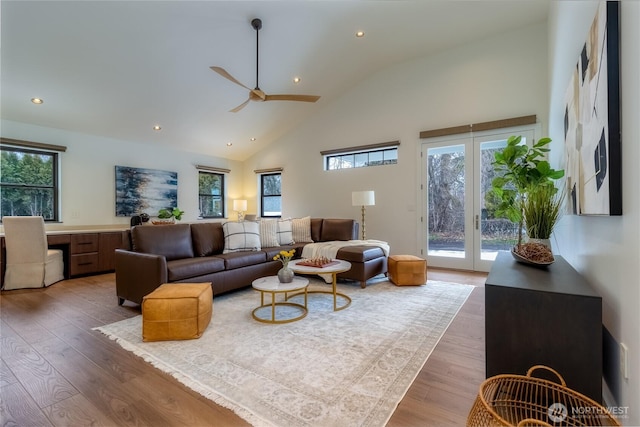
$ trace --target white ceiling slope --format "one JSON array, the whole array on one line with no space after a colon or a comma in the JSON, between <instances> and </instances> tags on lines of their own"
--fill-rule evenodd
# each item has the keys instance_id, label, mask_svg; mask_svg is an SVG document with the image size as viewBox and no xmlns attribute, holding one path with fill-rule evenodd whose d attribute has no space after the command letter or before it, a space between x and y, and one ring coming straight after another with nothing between
<instances>
[{"instance_id":1,"label":"white ceiling slope","mask_svg":"<svg viewBox=\"0 0 640 427\"><path fill-rule=\"evenodd\" d=\"M0 113L4 119L119 139L172 147L241 161L268 145L301 121L315 113L362 80L385 67L547 19L548 0L455 1L451 0L385 1L1 1ZM236 114L227 111L247 100L248 92L208 69L217 64L249 87L255 87L255 32L249 24L254 17L262 18L263 28L260 32L260 87L269 94L286 93L321 95L317 103L284 102L252 103ZM29 101L36 96L46 101L38 107ZM365 30L365 38L354 38L356 30ZM292 84L294 75L303 78L299 85ZM156 123L163 127L159 133L151 129Z\"/></svg>"}]
</instances>

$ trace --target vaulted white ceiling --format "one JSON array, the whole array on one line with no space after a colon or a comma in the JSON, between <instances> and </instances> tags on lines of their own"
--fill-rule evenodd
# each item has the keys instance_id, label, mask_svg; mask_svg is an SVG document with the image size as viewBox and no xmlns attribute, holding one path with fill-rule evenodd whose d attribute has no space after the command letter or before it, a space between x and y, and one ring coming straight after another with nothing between
<instances>
[{"instance_id":1,"label":"vaulted white ceiling","mask_svg":"<svg viewBox=\"0 0 640 427\"><path fill-rule=\"evenodd\" d=\"M265 1L1 1L0 114L5 119L130 141L172 146L209 155L242 160L265 147L301 121L319 111L357 83L385 67L547 19L548 0L455 1L457 0ZM260 87L269 94L284 93L321 95L317 103L283 102L251 103L237 114L227 111L247 100L248 92L210 70L209 66L219 65L248 87L254 87L256 78L255 33L249 22L257 17L264 21L260 36ZM45 100L43 105L33 105L30 100L36 96ZM354 37L357 30L366 32L363 38ZM301 83L293 84L294 76L302 77ZM151 129L156 124L162 127L161 132Z\"/></svg>"}]
</instances>

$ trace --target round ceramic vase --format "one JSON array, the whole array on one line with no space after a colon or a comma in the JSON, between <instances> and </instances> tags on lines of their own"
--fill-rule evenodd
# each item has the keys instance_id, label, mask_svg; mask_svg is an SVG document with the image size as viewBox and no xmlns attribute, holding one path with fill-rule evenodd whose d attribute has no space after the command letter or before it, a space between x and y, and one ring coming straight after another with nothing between
<instances>
[{"instance_id":1,"label":"round ceramic vase","mask_svg":"<svg viewBox=\"0 0 640 427\"><path fill-rule=\"evenodd\" d=\"M278 271L277 275L280 283L291 283L293 280L294 276L294 272L290 269L287 267L283 267Z\"/></svg>"}]
</instances>

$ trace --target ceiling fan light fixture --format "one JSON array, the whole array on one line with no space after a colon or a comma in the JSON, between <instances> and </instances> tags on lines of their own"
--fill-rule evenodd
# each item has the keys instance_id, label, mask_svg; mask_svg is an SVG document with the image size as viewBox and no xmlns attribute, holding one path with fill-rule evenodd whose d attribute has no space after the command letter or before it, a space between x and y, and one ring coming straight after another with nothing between
<instances>
[{"instance_id":1,"label":"ceiling fan light fixture","mask_svg":"<svg viewBox=\"0 0 640 427\"><path fill-rule=\"evenodd\" d=\"M301 78L299 77L294 77L293 79L293 83L296 84L297 84L301 82Z\"/></svg>"},{"instance_id":2,"label":"ceiling fan light fixture","mask_svg":"<svg viewBox=\"0 0 640 427\"><path fill-rule=\"evenodd\" d=\"M251 143L252 142L255 142L257 140L255 139L257 138L254 137L250 138Z\"/></svg>"},{"instance_id":3,"label":"ceiling fan light fixture","mask_svg":"<svg viewBox=\"0 0 640 427\"><path fill-rule=\"evenodd\" d=\"M364 31L360 30L356 32L355 35L357 38L361 38L364 37L365 34Z\"/></svg>"},{"instance_id":4,"label":"ceiling fan light fixture","mask_svg":"<svg viewBox=\"0 0 640 427\"><path fill-rule=\"evenodd\" d=\"M262 27L262 21L256 18L251 21L251 25L256 32L256 87L252 89L242 83L232 76L227 71L220 67L211 65L210 69L226 79L244 88L249 91L249 97L243 103L228 111L236 113L241 110L251 101L256 101L260 102L269 101L293 101L315 103L321 96L310 95L284 94L269 95L259 88L259 31ZM298 76L298 82L301 80Z\"/></svg>"},{"instance_id":5,"label":"ceiling fan light fixture","mask_svg":"<svg viewBox=\"0 0 640 427\"><path fill-rule=\"evenodd\" d=\"M39 105L43 104L44 100L41 98L31 98L31 102L34 104Z\"/></svg>"},{"instance_id":6,"label":"ceiling fan light fixture","mask_svg":"<svg viewBox=\"0 0 640 427\"><path fill-rule=\"evenodd\" d=\"M227 142L226 145L228 147L230 147L234 144L231 142Z\"/></svg>"},{"instance_id":7,"label":"ceiling fan light fixture","mask_svg":"<svg viewBox=\"0 0 640 427\"><path fill-rule=\"evenodd\" d=\"M154 125L153 128L154 131L160 131L162 129L161 126L157 125Z\"/></svg>"}]
</instances>

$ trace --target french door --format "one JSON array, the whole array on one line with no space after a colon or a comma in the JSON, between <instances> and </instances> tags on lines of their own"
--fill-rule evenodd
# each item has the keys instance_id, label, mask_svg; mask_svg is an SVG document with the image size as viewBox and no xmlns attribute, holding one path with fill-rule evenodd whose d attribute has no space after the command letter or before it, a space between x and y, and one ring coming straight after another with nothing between
<instances>
[{"instance_id":1,"label":"french door","mask_svg":"<svg viewBox=\"0 0 640 427\"><path fill-rule=\"evenodd\" d=\"M517 235L517 227L508 220L494 217L495 204L489 191L495 174L492 164L494 153L505 147L510 135L521 135L524 143L533 144L536 129L530 128L520 128L472 134L463 136L429 139L421 146L422 176L422 252L427 258L430 266L465 270L488 271L499 250L511 250Z\"/></svg>"}]
</instances>

